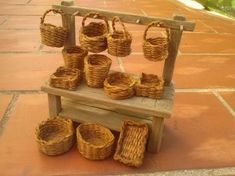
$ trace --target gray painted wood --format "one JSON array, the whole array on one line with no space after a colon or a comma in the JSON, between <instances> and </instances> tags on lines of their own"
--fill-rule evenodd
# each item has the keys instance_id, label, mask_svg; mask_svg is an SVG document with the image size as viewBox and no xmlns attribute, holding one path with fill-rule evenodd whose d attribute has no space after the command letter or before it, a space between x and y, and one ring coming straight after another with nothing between
<instances>
[{"instance_id":1,"label":"gray painted wood","mask_svg":"<svg viewBox=\"0 0 235 176\"><path fill-rule=\"evenodd\" d=\"M56 95L50 94L48 94L48 98L49 110L49 116L52 118L56 117L60 112L61 110L61 97Z\"/></svg>"}]
</instances>

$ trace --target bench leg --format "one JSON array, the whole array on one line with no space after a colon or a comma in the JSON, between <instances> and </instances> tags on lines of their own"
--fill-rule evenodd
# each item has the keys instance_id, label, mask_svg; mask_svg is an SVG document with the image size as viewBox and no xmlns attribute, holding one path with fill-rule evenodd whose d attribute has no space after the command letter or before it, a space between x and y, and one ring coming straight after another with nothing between
<instances>
[{"instance_id":1,"label":"bench leg","mask_svg":"<svg viewBox=\"0 0 235 176\"><path fill-rule=\"evenodd\" d=\"M153 117L153 119L150 135L149 134L148 149L147 147L148 152L150 152L154 153L159 152L161 145L162 135L164 124L164 118L157 117Z\"/></svg>"},{"instance_id":2,"label":"bench leg","mask_svg":"<svg viewBox=\"0 0 235 176\"><path fill-rule=\"evenodd\" d=\"M48 94L48 98L49 110L49 114L50 118L56 117L61 111L61 97L56 95L50 94Z\"/></svg>"}]
</instances>

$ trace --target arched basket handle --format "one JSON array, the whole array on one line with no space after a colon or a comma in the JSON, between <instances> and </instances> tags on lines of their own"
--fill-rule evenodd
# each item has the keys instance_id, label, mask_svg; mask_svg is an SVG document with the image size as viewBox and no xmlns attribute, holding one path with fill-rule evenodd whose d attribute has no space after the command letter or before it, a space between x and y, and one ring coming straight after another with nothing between
<instances>
[{"instance_id":1,"label":"arched basket handle","mask_svg":"<svg viewBox=\"0 0 235 176\"><path fill-rule=\"evenodd\" d=\"M61 14L59 15L64 16L64 12L61 10L54 9L50 9L46 11L41 18L41 24L43 24L45 20L46 15L51 12L53 12L55 14Z\"/></svg>"},{"instance_id":2,"label":"arched basket handle","mask_svg":"<svg viewBox=\"0 0 235 176\"><path fill-rule=\"evenodd\" d=\"M119 22L121 25L123 29L124 34L124 38L127 38L128 33L125 26L121 20L118 16L114 16L112 20L112 24L113 32L117 31L116 30L115 25L116 22Z\"/></svg>"}]
</instances>

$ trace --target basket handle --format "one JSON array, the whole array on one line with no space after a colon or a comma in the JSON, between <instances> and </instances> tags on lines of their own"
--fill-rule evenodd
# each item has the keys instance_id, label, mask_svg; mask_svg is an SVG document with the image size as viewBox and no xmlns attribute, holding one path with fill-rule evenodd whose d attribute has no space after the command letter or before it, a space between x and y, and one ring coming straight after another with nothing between
<instances>
[{"instance_id":1,"label":"basket handle","mask_svg":"<svg viewBox=\"0 0 235 176\"><path fill-rule=\"evenodd\" d=\"M144 38L145 41L146 39L148 30L152 27L164 27L164 24L161 22L156 21L151 23L150 23L145 30L143 38ZM169 28L166 28L167 40L168 42L170 38L170 32Z\"/></svg>"},{"instance_id":2,"label":"basket handle","mask_svg":"<svg viewBox=\"0 0 235 176\"><path fill-rule=\"evenodd\" d=\"M60 14L62 17L64 14L65 13L61 10L54 9L50 9L46 11L41 18L41 24L43 24L46 16L48 13L53 12L55 14Z\"/></svg>"},{"instance_id":3,"label":"basket handle","mask_svg":"<svg viewBox=\"0 0 235 176\"><path fill-rule=\"evenodd\" d=\"M96 12L91 12L89 13L85 16L84 17L82 21L82 26L83 28L85 26L85 22L88 17L90 17L96 19L100 19L104 20L108 31L109 33L109 26L107 18L104 16L103 16Z\"/></svg>"},{"instance_id":4,"label":"basket handle","mask_svg":"<svg viewBox=\"0 0 235 176\"><path fill-rule=\"evenodd\" d=\"M121 25L123 29L124 34L124 38L127 38L127 35L128 33L125 26L121 20L118 16L114 16L112 20L112 25L113 31L116 31L115 24L117 22L119 22Z\"/></svg>"}]
</instances>

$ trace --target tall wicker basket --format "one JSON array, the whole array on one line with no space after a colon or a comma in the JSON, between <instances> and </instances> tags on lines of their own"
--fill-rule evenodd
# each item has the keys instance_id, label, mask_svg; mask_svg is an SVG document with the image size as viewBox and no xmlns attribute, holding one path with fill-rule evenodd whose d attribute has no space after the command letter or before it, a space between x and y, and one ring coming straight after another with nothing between
<instances>
[{"instance_id":1,"label":"tall wicker basket","mask_svg":"<svg viewBox=\"0 0 235 176\"><path fill-rule=\"evenodd\" d=\"M151 22L147 27L144 33L144 38L143 47L144 57L149 60L152 61L159 61L164 60L167 58L168 54L168 48L170 36L170 33L168 28L166 28L166 35L165 37L161 37L147 38L147 34L148 30L152 27L164 27L164 24L160 22Z\"/></svg>"},{"instance_id":2,"label":"tall wicker basket","mask_svg":"<svg viewBox=\"0 0 235 176\"><path fill-rule=\"evenodd\" d=\"M113 33L108 35L107 37L108 47L108 53L114 56L124 57L130 54L131 52L131 46L132 38L130 34L126 29L126 28L122 22L119 17L115 16L112 21L112 23ZM116 30L115 26L115 22L119 22L122 26L123 27L123 31L120 31Z\"/></svg>"},{"instance_id":3,"label":"tall wicker basket","mask_svg":"<svg viewBox=\"0 0 235 176\"><path fill-rule=\"evenodd\" d=\"M89 13L83 18L82 25L80 32L79 38L81 46L86 50L94 53L98 53L103 51L107 49L107 36L109 32L109 25L106 17L104 16L99 15L98 13L92 12L90 13ZM105 23L99 22L91 22L87 25L85 25L85 22L88 17L92 17L97 19L101 19L104 20Z\"/></svg>"},{"instance_id":4,"label":"tall wicker basket","mask_svg":"<svg viewBox=\"0 0 235 176\"><path fill-rule=\"evenodd\" d=\"M40 30L41 34L41 42L46 45L48 46L55 47L60 47L64 46L65 41L66 41L68 34L68 30L65 28L60 26L56 26L48 23L44 23L45 18L48 13L52 12L60 14L62 17L64 14L61 10L51 9L45 12L41 18Z\"/></svg>"}]
</instances>

